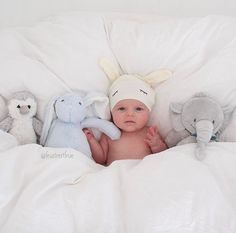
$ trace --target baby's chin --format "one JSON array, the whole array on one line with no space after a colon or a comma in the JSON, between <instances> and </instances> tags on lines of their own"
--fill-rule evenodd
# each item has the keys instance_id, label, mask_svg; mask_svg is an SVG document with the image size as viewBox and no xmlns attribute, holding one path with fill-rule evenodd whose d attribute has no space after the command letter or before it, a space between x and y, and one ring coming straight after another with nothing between
<instances>
[{"instance_id":1,"label":"baby's chin","mask_svg":"<svg viewBox=\"0 0 236 233\"><path fill-rule=\"evenodd\" d=\"M124 132L130 133L139 131L143 129L143 127L138 127L134 125L135 126L130 125L128 126L119 128Z\"/></svg>"}]
</instances>

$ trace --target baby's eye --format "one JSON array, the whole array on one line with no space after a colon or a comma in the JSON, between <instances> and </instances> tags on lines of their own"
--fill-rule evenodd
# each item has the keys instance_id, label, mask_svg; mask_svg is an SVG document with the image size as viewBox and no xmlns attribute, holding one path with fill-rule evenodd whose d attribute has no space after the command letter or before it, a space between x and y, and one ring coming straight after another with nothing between
<instances>
[{"instance_id":1,"label":"baby's eye","mask_svg":"<svg viewBox=\"0 0 236 233\"><path fill-rule=\"evenodd\" d=\"M138 107L134 110L138 111L142 111L144 109L140 107Z\"/></svg>"},{"instance_id":2,"label":"baby's eye","mask_svg":"<svg viewBox=\"0 0 236 233\"><path fill-rule=\"evenodd\" d=\"M124 107L120 107L119 106L118 111L124 111L126 109Z\"/></svg>"}]
</instances>

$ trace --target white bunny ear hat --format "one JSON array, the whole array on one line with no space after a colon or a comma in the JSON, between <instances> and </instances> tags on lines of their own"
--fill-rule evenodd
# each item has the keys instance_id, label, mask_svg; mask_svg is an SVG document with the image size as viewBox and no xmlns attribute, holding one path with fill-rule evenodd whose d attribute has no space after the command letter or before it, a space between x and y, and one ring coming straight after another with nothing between
<instances>
[{"instance_id":1,"label":"white bunny ear hat","mask_svg":"<svg viewBox=\"0 0 236 233\"><path fill-rule=\"evenodd\" d=\"M150 111L151 111L153 104L154 106L155 98L155 94L154 90L149 84L142 80L138 77L133 75L123 75L113 82L109 89L110 109L111 107L111 111L117 103L122 100L127 99L134 99L139 101L146 105Z\"/></svg>"},{"instance_id":2,"label":"white bunny ear hat","mask_svg":"<svg viewBox=\"0 0 236 233\"><path fill-rule=\"evenodd\" d=\"M100 65L110 80L113 82L109 89L108 93L110 102L110 109L112 110L117 103L122 100L127 99L134 99L139 101L146 105L150 112L155 102L155 92L152 86L157 85L166 80L172 75L172 72L166 69L161 69L151 73L145 76L133 75L120 75L119 71L106 59L102 59L100 62Z\"/></svg>"}]
</instances>

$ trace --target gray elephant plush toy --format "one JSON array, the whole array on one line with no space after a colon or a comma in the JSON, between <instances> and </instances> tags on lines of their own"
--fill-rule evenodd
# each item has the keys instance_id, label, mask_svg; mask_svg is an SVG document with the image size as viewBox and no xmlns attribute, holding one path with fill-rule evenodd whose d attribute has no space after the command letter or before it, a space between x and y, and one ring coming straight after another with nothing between
<instances>
[{"instance_id":1,"label":"gray elephant plush toy","mask_svg":"<svg viewBox=\"0 0 236 233\"><path fill-rule=\"evenodd\" d=\"M166 144L170 147L183 144L197 142L197 147L195 153L196 158L200 160L204 159L206 155L205 148L210 141L221 141L220 135L226 127L230 121L233 112L236 107L228 106L223 107L212 98L203 93L198 93L184 103L170 103L170 115L172 123L174 129L169 132L165 140Z\"/></svg>"},{"instance_id":2,"label":"gray elephant plush toy","mask_svg":"<svg viewBox=\"0 0 236 233\"><path fill-rule=\"evenodd\" d=\"M21 91L13 94L7 102L8 115L0 122L0 129L13 135L17 140L19 144L28 144L37 142L37 136L40 137L43 123L35 116L37 112L37 101L34 95L27 91Z\"/></svg>"},{"instance_id":3,"label":"gray elephant plush toy","mask_svg":"<svg viewBox=\"0 0 236 233\"><path fill-rule=\"evenodd\" d=\"M83 128L95 128L104 133L108 135L112 140L119 139L120 135L119 129L111 122L100 118L96 116L103 108L105 114L106 108L101 107L104 102L108 104L108 97L100 93L94 94L89 93L85 94L81 92L79 93L68 93L59 97L56 97L52 99L48 106L45 119L41 137L40 144L45 146L52 147L58 147L73 148L83 153L91 158L91 153L89 145L86 136L83 131ZM95 116L92 117L88 117L88 109L92 107ZM94 102L98 102L97 107L100 103L100 108L94 107Z\"/></svg>"}]
</instances>

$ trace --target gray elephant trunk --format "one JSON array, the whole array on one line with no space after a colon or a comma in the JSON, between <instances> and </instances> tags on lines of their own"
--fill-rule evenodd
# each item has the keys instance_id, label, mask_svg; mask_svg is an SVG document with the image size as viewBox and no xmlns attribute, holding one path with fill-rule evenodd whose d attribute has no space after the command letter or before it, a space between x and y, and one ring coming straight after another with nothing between
<instances>
[{"instance_id":1,"label":"gray elephant trunk","mask_svg":"<svg viewBox=\"0 0 236 233\"><path fill-rule=\"evenodd\" d=\"M213 135L213 128L214 130L213 123L211 121L207 120L201 120L196 123L197 142L208 143L211 139L211 138Z\"/></svg>"},{"instance_id":2,"label":"gray elephant trunk","mask_svg":"<svg viewBox=\"0 0 236 233\"><path fill-rule=\"evenodd\" d=\"M211 138L213 135L213 131L214 127L212 122L208 120L201 120L196 123L196 128L197 138L196 138L198 146L197 145L196 156L199 160L203 160L206 156L205 148L208 142L210 142Z\"/></svg>"}]
</instances>

